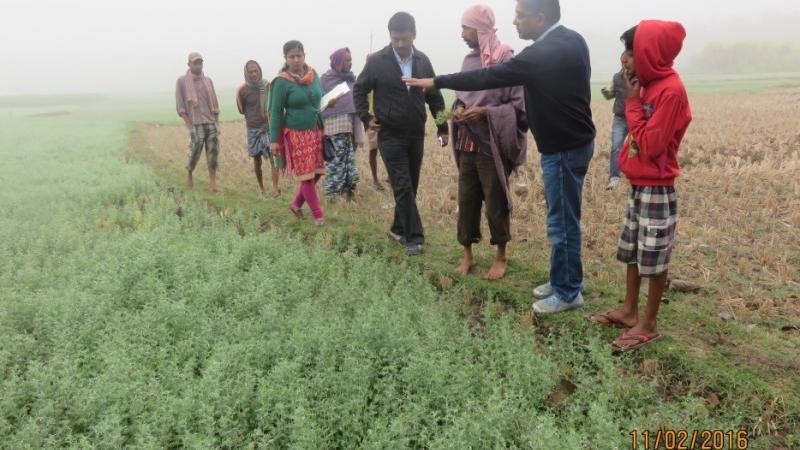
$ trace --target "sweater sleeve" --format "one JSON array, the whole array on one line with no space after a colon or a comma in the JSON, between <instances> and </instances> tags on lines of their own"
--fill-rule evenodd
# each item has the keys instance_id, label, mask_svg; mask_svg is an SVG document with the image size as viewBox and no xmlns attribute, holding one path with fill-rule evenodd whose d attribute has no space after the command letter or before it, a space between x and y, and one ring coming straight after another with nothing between
<instances>
[{"instance_id":1,"label":"sweater sleeve","mask_svg":"<svg viewBox=\"0 0 800 450\"><path fill-rule=\"evenodd\" d=\"M270 97L270 142L276 143L280 141L280 133L284 120L288 82L278 78L272 85Z\"/></svg>"},{"instance_id":2,"label":"sweater sleeve","mask_svg":"<svg viewBox=\"0 0 800 450\"><path fill-rule=\"evenodd\" d=\"M618 73L614 77L612 81L613 91L613 98L616 98L624 100L627 96L627 85L625 79L623 75Z\"/></svg>"},{"instance_id":3,"label":"sweater sleeve","mask_svg":"<svg viewBox=\"0 0 800 450\"><path fill-rule=\"evenodd\" d=\"M431 114L435 119L438 114L446 109L444 97L439 89L426 92L426 102L428 103ZM445 122L441 125L437 126L437 134L441 135L449 133L449 126L447 122ZM436 77L435 72L429 60L426 61L431 77Z\"/></svg>"},{"instance_id":4,"label":"sweater sleeve","mask_svg":"<svg viewBox=\"0 0 800 450\"><path fill-rule=\"evenodd\" d=\"M311 96L310 102L310 106L318 112L322 106L321 101L325 94L324 88L323 88L321 80L315 70L312 84L310 88L312 92L316 94L316 96Z\"/></svg>"},{"instance_id":5,"label":"sweater sleeve","mask_svg":"<svg viewBox=\"0 0 800 450\"><path fill-rule=\"evenodd\" d=\"M653 116L647 120L642 98L630 98L626 100L626 118L633 138L637 144L641 153L652 160L657 158L666 151L669 143L674 134L681 116L680 111L682 106L680 98L674 95L669 95L659 102Z\"/></svg>"},{"instance_id":6,"label":"sweater sleeve","mask_svg":"<svg viewBox=\"0 0 800 450\"><path fill-rule=\"evenodd\" d=\"M503 104L510 104L514 109L517 122L517 126L521 131L526 132L528 131L528 124L525 106L525 90L523 86L504 87L500 92L502 92L500 99ZM513 60L513 56L509 56L502 62L505 63Z\"/></svg>"},{"instance_id":7,"label":"sweater sleeve","mask_svg":"<svg viewBox=\"0 0 800 450\"><path fill-rule=\"evenodd\" d=\"M366 128L373 117L370 111L369 94L372 93L375 87L375 82L373 74L373 63L369 59L354 85L353 92L353 97L357 115Z\"/></svg>"},{"instance_id":8,"label":"sweater sleeve","mask_svg":"<svg viewBox=\"0 0 800 450\"><path fill-rule=\"evenodd\" d=\"M518 56L505 63L483 69L435 77L435 86L440 89L450 89L458 91L478 91L523 85L530 81L532 73L537 69L531 51L526 49Z\"/></svg>"},{"instance_id":9,"label":"sweater sleeve","mask_svg":"<svg viewBox=\"0 0 800 450\"><path fill-rule=\"evenodd\" d=\"M605 100L612 100L616 98L616 89L615 80L612 80L611 88L610 90L604 87L602 91L601 92Z\"/></svg>"},{"instance_id":10,"label":"sweater sleeve","mask_svg":"<svg viewBox=\"0 0 800 450\"><path fill-rule=\"evenodd\" d=\"M270 109L269 111L270 106L271 86L272 86L270 82L266 82L265 89L265 93L263 101L264 102L262 106L266 122L269 122L270 118Z\"/></svg>"}]
</instances>

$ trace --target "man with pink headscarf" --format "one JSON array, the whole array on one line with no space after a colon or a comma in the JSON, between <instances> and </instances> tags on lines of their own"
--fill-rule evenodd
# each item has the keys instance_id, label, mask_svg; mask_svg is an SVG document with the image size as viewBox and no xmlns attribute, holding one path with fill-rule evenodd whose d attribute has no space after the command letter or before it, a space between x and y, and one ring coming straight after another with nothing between
<instances>
[{"instance_id":1,"label":"man with pink headscarf","mask_svg":"<svg viewBox=\"0 0 800 450\"><path fill-rule=\"evenodd\" d=\"M451 89L459 91L475 91L524 85L526 114L539 153L547 209L546 228L551 247L549 281L535 288L532 295L538 300L531 307L536 314L553 314L577 310L586 306L582 294L585 287L582 257L582 231L581 227L583 188L594 153L595 126L592 119L591 100L591 60L588 45L581 34L562 25L560 0L516 0L514 23L520 38L535 41L509 61L486 68L426 79L404 78L407 86L430 90L437 89Z\"/></svg>"},{"instance_id":2,"label":"man with pink headscarf","mask_svg":"<svg viewBox=\"0 0 800 450\"><path fill-rule=\"evenodd\" d=\"M524 104L524 89L519 86L473 92L457 92L457 99L454 105L453 136L454 156L459 169L459 196L458 241L464 248L464 258L457 271L463 274L470 272L475 263L471 245L481 241L481 210L484 202L491 238L491 244L497 246L496 257L485 278L489 280L498 280L504 276L507 268L506 247L511 238L510 225L510 214L513 207L509 187L509 175L525 162L527 146L527 122ZM486 68L503 63L513 58L513 49L500 41L496 34L494 13L490 7L476 4L465 11L462 21L462 38L472 50L465 58L462 68L463 72Z\"/></svg>"}]
</instances>

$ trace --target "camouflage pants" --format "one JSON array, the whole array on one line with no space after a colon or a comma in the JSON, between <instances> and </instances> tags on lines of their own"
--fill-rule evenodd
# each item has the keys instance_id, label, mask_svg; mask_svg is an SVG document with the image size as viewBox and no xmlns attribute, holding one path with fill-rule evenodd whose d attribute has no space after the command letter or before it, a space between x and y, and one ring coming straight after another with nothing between
<instances>
[{"instance_id":1,"label":"camouflage pants","mask_svg":"<svg viewBox=\"0 0 800 450\"><path fill-rule=\"evenodd\" d=\"M356 186L359 181L359 174L355 159L355 152L354 137L352 133L342 133L331 136L335 148L334 157L331 161L326 164L327 180L326 178L325 191L327 196L334 197L346 195L355 191Z\"/></svg>"}]
</instances>

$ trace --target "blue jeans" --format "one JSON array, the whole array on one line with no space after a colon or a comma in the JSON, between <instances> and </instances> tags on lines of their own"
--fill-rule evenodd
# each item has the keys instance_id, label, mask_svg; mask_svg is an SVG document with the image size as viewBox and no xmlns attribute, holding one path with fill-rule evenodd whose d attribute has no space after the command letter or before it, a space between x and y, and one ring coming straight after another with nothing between
<instances>
[{"instance_id":1,"label":"blue jeans","mask_svg":"<svg viewBox=\"0 0 800 450\"><path fill-rule=\"evenodd\" d=\"M618 116L614 116L612 127L611 141L610 166L610 177L620 177L621 173L618 164L617 159L626 138L629 133L629 128L626 119Z\"/></svg>"},{"instance_id":2,"label":"blue jeans","mask_svg":"<svg viewBox=\"0 0 800 450\"><path fill-rule=\"evenodd\" d=\"M566 302L574 301L583 289L583 270L581 258L581 214L582 192L585 177L594 153L594 142L582 147L559 153L541 155L541 162L547 208L547 235L552 247L551 256L550 283L559 299Z\"/></svg>"}]
</instances>

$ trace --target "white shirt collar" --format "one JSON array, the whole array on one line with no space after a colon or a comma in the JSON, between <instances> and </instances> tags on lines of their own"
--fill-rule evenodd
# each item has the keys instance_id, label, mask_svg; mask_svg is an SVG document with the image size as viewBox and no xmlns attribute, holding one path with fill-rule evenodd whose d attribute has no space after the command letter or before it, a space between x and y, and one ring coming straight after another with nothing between
<instances>
[{"instance_id":1,"label":"white shirt collar","mask_svg":"<svg viewBox=\"0 0 800 450\"><path fill-rule=\"evenodd\" d=\"M542 40L553 31L557 28L561 26L560 20L554 24L539 37L536 41L537 42Z\"/></svg>"},{"instance_id":2,"label":"white shirt collar","mask_svg":"<svg viewBox=\"0 0 800 450\"><path fill-rule=\"evenodd\" d=\"M414 55L414 51L413 47L412 47L408 57L406 60L402 59L399 54L393 46L392 45L392 49L397 60L403 64L407 64L412 59Z\"/></svg>"}]
</instances>

